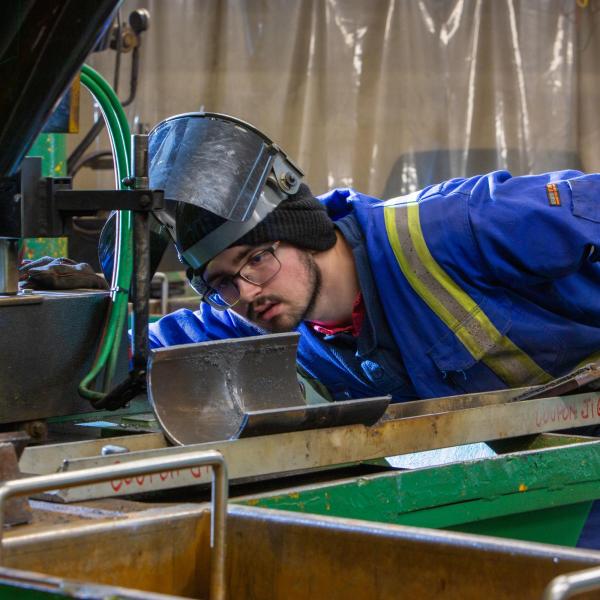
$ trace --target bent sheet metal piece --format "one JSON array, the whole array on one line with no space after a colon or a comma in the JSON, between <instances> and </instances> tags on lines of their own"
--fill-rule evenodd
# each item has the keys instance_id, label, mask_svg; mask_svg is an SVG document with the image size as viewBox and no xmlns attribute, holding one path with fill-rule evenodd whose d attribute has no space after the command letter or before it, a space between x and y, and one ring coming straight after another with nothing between
<instances>
[{"instance_id":1,"label":"bent sheet metal piece","mask_svg":"<svg viewBox=\"0 0 600 600\"><path fill-rule=\"evenodd\" d=\"M283 333L236 339L219 340L152 350L148 371L148 395L158 420L166 435L173 443L182 445L277 433L360 423L368 425L375 423L384 413L389 403L389 397L310 405L306 405L296 376L296 352L299 333Z\"/></svg>"},{"instance_id":2,"label":"bent sheet metal piece","mask_svg":"<svg viewBox=\"0 0 600 600\"><path fill-rule=\"evenodd\" d=\"M522 400L555 396L560 396L577 391L581 392L586 391L591 391L600 389L600 363L591 363L581 367L562 377L553 380L544 385L538 386L518 396L516 400Z\"/></svg>"},{"instance_id":3,"label":"bent sheet metal piece","mask_svg":"<svg viewBox=\"0 0 600 600\"><path fill-rule=\"evenodd\" d=\"M383 415L388 407L390 400L389 396L337 402L288 408L278 408L259 411L246 412L238 433L239 438L313 429L358 424L369 426L374 425Z\"/></svg>"}]
</instances>

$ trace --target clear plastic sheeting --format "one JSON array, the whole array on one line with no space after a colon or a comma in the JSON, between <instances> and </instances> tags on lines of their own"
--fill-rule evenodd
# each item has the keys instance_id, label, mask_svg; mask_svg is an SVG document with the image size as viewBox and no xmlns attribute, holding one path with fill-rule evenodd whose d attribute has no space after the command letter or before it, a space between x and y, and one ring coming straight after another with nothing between
<instances>
[{"instance_id":1,"label":"clear plastic sheeting","mask_svg":"<svg viewBox=\"0 0 600 600\"><path fill-rule=\"evenodd\" d=\"M124 16L137 6L150 9L153 21L144 41L138 98L129 111L150 126L170 115L202 109L230 114L251 123L277 142L306 173L306 180L316 194L335 186L351 186L376 196L392 197L443 179L506 168L517 174L564 168L580 168L590 171L600 169L600 45L599 38L600 0L228 0L158 0L143 2L125 1L120 12ZM91 59L107 76L111 74L115 54L106 52ZM121 69L121 89L127 89L127 67Z\"/></svg>"}]
</instances>

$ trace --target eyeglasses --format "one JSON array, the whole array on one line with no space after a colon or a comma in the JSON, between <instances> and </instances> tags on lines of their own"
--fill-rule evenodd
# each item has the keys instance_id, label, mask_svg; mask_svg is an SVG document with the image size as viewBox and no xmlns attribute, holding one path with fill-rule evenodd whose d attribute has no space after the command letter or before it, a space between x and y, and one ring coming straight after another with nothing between
<instances>
[{"instance_id":1,"label":"eyeglasses","mask_svg":"<svg viewBox=\"0 0 600 600\"><path fill-rule=\"evenodd\" d=\"M240 299L240 292L236 282L238 277L254 285L259 286L265 285L277 275L281 268L281 264L275 254L280 242L275 242L272 246L252 254L234 275L226 275L218 277L210 283L204 282L206 288L203 294L203 300L218 310L225 310L236 305Z\"/></svg>"}]
</instances>

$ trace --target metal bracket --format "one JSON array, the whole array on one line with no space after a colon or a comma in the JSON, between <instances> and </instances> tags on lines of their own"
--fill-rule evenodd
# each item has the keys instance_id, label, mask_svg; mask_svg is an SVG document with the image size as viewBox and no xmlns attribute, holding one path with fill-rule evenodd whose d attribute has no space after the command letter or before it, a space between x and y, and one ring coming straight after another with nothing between
<instances>
[{"instance_id":1,"label":"metal bracket","mask_svg":"<svg viewBox=\"0 0 600 600\"><path fill-rule=\"evenodd\" d=\"M0 182L0 194L8 200L0 203L0 237L22 238L27 237L57 237L64 234L64 219L73 216L85 216L99 211L120 210L129 210L146 213L164 209L164 190L135 189L125 190L71 190L71 178L42 177L42 165L40 157L28 157L22 161L20 183L16 180L4 180Z\"/></svg>"},{"instance_id":2,"label":"metal bracket","mask_svg":"<svg viewBox=\"0 0 600 600\"><path fill-rule=\"evenodd\" d=\"M61 213L69 213L80 215L90 212L116 210L128 210L140 212L148 212L164 209L164 190L135 189L127 190L78 190L62 189L54 192L55 208Z\"/></svg>"},{"instance_id":3,"label":"metal bracket","mask_svg":"<svg viewBox=\"0 0 600 600\"><path fill-rule=\"evenodd\" d=\"M277 186L285 193L291 195L297 192L302 181L303 174L299 169L293 170L291 163L284 161L279 154L275 156L272 167Z\"/></svg>"}]
</instances>

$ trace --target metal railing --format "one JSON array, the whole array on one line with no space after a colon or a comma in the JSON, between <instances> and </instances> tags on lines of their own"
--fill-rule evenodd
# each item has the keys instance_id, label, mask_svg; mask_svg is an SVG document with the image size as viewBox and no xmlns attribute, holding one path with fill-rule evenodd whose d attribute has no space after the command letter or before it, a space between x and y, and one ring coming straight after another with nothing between
<instances>
[{"instance_id":1,"label":"metal railing","mask_svg":"<svg viewBox=\"0 0 600 600\"><path fill-rule=\"evenodd\" d=\"M581 593L592 591L600 589L600 567L596 567L568 574L561 575L553 579L545 589L542 600L562 600Z\"/></svg>"},{"instance_id":2,"label":"metal railing","mask_svg":"<svg viewBox=\"0 0 600 600\"><path fill-rule=\"evenodd\" d=\"M205 466L212 467L213 473L211 509L211 547L212 551L210 571L210 600L225 600L226 519L228 495L228 481L226 464L222 455L215 451L206 451L175 455L171 457L164 457L145 459L76 471L37 476L5 482L0 488L0 567L4 557L3 539L4 517L6 502L11 497L28 495L53 490L110 481L119 478L134 477L181 469Z\"/></svg>"}]
</instances>

